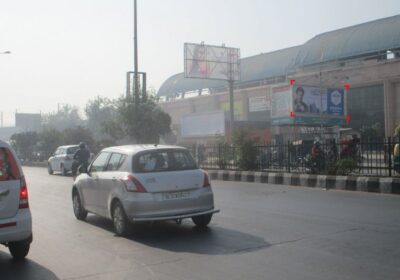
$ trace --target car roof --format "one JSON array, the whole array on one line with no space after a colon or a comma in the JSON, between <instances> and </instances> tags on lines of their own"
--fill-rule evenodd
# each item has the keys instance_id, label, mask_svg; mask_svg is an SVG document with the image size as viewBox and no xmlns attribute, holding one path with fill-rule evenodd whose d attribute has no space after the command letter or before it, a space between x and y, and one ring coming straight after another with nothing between
<instances>
[{"instance_id":1,"label":"car roof","mask_svg":"<svg viewBox=\"0 0 400 280\"><path fill-rule=\"evenodd\" d=\"M57 149L62 148L68 148L75 147L79 147L79 145L63 145L65 146L61 146L57 147Z\"/></svg>"},{"instance_id":2,"label":"car roof","mask_svg":"<svg viewBox=\"0 0 400 280\"><path fill-rule=\"evenodd\" d=\"M151 151L165 149L186 149L186 148L178 146L169 145L165 145L145 144L137 144L135 145L130 145L116 146L105 148L101 151L110 152L119 152L127 154L135 154L139 152L146 151Z\"/></svg>"},{"instance_id":3,"label":"car roof","mask_svg":"<svg viewBox=\"0 0 400 280\"><path fill-rule=\"evenodd\" d=\"M7 142L0 140L0 148L10 148L11 147Z\"/></svg>"}]
</instances>

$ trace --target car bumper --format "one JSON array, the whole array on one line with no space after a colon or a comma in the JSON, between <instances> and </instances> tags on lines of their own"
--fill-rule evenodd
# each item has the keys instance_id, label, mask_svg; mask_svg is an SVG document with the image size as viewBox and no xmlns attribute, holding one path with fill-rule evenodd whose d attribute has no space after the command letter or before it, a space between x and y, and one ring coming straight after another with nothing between
<instances>
[{"instance_id":1,"label":"car bumper","mask_svg":"<svg viewBox=\"0 0 400 280\"><path fill-rule=\"evenodd\" d=\"M31 241L32 231L32 221L31 214L29 209L22 209L18 211L17 215L11 218L5 219L0 219L0 243L6 243L10 242L27 240Z\"/></svg>"},{"instance_id":2,"label":"car bumper","mask_svg":"<svg viewBox=\"0 0 400 280\"><path fill-rule=\"evenodd\" d=\"M197 212L194 212L182 214L175 215L159 216L149 216L133 217L131 220L134 222L153 221L168 220L173 220L189 218L202 215L213 214L220 212L220 210L218 209L213 209L209 210Z\"/></svg>"},{"instance_id":3,"label":"car bumper","mask_svg":"<svg viewBox=\"0 0 400 280\"><path fill-rule=\"evenodd\" d=\"M125 197L122 202L126 213L129 219L133 221L143 221L166 220L187 218L200 215L215 213L220 210L214 210L214 203L213 194L210 188L203 188L187 191L182 191L188 195L183 199L179 198L180 199L165 200L165 193L134 193L131 195Z\"/></svg>"}]
</instances>

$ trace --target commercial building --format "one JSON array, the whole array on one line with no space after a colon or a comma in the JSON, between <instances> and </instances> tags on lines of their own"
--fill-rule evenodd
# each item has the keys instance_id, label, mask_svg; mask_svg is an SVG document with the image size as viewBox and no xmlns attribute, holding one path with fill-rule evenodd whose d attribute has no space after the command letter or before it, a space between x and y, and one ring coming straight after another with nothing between
<instances>
[{"instance_id":1,"label":"commercial building","mask_svg":"<svg viewBox=\"0 0 400 280\"><path fill-rule=\"evenodd\" d=\"M400 72L400 15L319 34L302 45L241 59L241 80L235 83L234 105L235 127L250 127L262 141L276 140L281 141L291 138L299 139L333 131L341 127L349 127L359 131L363 127L381 127L384 136L392 136L395 126L400 125ZM208 129L196 131L192 127L191 134L184 134L188 130L185 126L195 126L195 122L191 123L190 119L199 121L198 114L204 122L212 122L218 111L229 112L229 95L226 81L193 79L185 78L183 72L169 77L159 89L160 105L172 118L172 127L180 142L193 141L197 142L211 139L212 130ZM315 110L308 110L308 114L298 113L294 110L295 90L299 87L308 88L310 92L319 90L320 105L314 103ZM343 96L343 108L335 111L337 122L331 123L325 120L330 119L330 109L325 104L329 98L330 89L337 89L335 97ZM286 87L290 92L289 107L282 109L282 103L274 102L275 93ZM277 110L286 117L286 121L277 121ZM221 135L229 134L229 128L225 122L225 130ZM219 132L222 126L214 125ZM208 120L206 112L210 112Z\"/></svg>"}]
</instances>

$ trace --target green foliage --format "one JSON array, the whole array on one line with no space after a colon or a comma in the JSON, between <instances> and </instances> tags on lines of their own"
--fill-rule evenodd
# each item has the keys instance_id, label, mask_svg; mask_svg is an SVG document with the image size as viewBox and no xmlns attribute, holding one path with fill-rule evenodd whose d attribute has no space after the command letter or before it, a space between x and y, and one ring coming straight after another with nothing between
<instances>
[{"instance_id":1,"label":"green foliage","mask_svg":"<svg viewBox=\"0 0 400 280\"><path fill-rule=\"evenodd\" d=\"M45 128L43 131L38 134L39 138L38 145L38 149L43 153L43 157L46 159L54 152L57 147L61 145L61 143L64 143L63 137L63 133L58 130L51 128Z\"/></svg>"},{"instance_id":2,"label":"green foliage","mask_svg":"<svg viewBox=\"0 0 400 280\"><path fill-rule=\"evenodd\" d=\"M115 139L122 139L125 137L129 137L129 139L137 143L159 143L159 137L170 132L171 119L169 115L161 110L151 95L145 100L141 100L138 106L131 99L121 98L117 104L117 114L116 118L104 124L105 131Z\"/></svg>"},{"instance_id":3,"label":"green foliage","mask_svg":"<svg viewBox=\"0 0 400 280\"><path fill-rule=\"evenodd\" d=\"M16 151L19 156L20 157L24 159L31 159L35 150L35 147L38 141L38 136L36 132L23 132L21 133L13 134L10 139L13 147Z\"/></svg>"},{"instance_id":4,"label":"green foliage","mask_svg":"<svg viewBox=\"0 0 400 280\"><path fill-rule=\"evenodd\" d=\"M92 132L93 136L97 139L102 139L98 141L107 141L111 140L105 135L106 130L105 128L110 120L116 119L117 114L116 101L103 97L98 96L87 103L85 107L85 112L87 119L87 128Z\"/></svg>"},{"instance_id":5,"label":"green foliage","mask_svg":"<svg viewBox=\"0 0 400 280\"><path fill-rule=\"evenodd\" d=\"M328 174L333 175L343 175L345 176L350 174L356 170L357 168L357 164L355 160L351 158L343 158L345 159L340 159L336 161L334 165L333 164L329 170L328 169Z\"/></svg>"},{"instance_id":6,"label":"green foliage","mask_svg":"<svg viewBox=\"0 0 400 280\"><path fill-rule=\"evenodd\" d=\"M63 142L66 144L78 144L81 142L85 142L86 145L91 149L95 148L96 144L95 140L94 140L92 132L87 128L80 126L76 126L78 127L71 128L64 130L63 135Z\"/></svg>"},{"instance_id":7,"label":"green foliage","mask_svg":"<svg viewBox=\"0 0 400 280\"><path fill-rule=\"evenodd\" d=\"M237 130L235 134L234 133L233 141L234 145L238 147L239 151L238 163L238 167L242 170L253 170L257 168L256 163L257 151L255 146L256 142L255 140L249 137L250 134L245 130Z\"/></svg>"}]
</instances>

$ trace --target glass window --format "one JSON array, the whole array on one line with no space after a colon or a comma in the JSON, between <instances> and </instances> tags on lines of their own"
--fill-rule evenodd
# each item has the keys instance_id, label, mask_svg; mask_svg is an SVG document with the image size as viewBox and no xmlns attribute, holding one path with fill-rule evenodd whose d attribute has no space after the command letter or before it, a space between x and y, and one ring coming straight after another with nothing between
<instances>
[{"instance_id":1,"label":"glass window","mask_svg":"<svg viewBox=\"0 0 400 280\"><path fill-rule=\"evenodd\" d=\"M182 150L170 150L166 151L152 152L142 154L138 157L135 165L134 166L136 172L155 172L170 171L190 169L196 169L197 167L195 162L191 156L188 151Z\"/></svg>"},{"instance_id":2,"label":"glass window","mask_svg":"<svg viewBox=\"0 0 400 280\"><path fill-rule=\"evenodd\" d=\"M114 171L119 170L119 169L122 165L126 158L126 155L119 154L117 153L113 153L112 156L111 156L107 166L107 171Z\"/></svg>"},{"instance_id":3,"label":"glass window","mask_svg":"<svg viewBox=\"0 0 400 280\"><path fill-rule=\"evenodd\" d=\"M16 180L21 178L17 163L12 153L9 149L4 148L0 148L0 181L12 180Z\"/></svg>"},{"instance_id":4,"label":"glass window","mask_svg":"<svg viewBox=\"0 0 400 280\"><path fill-rule=\"evenodd\" d=\"M196 165L193 159L187 151L175 151L171 154L173 155L174 167L175 170L189 169L193 169L196 168Z\"/></svg>"},{"instance_id":5,"label":"glass window","mask_svg":"<svg viewBox=\"0 0 400 280\"><path fill-rule=\"evenodd\" d=\"M91 167L90 171L93 172L99 172L104 171L106 166L109 155L109 153L107 152L101 152L94 161Z\"/></svg>"},{"instance_id":6,"label":"glass window","mask_svg":"<svg viewBox=\"0 0 400 280\"><path fill-rule=\"evenodd\" d=\"M67 154L71 155L69 154L75 154L75 152L80 148L78 147L71 147L67 149Z\"/></svg>"}]
</instances>

